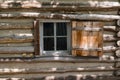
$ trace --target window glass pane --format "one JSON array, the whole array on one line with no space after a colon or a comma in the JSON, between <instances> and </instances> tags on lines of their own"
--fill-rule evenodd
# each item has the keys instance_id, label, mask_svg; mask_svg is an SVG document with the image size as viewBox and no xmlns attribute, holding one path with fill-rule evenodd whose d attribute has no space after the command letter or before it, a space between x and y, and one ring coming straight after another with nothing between
<instances>
[{"instance_id":1,"label":"window glass pane","mask_svg":"<svg viewBox=\"0 0 120 80\"><path fill-rule=\"evenodd\" d=\"M56 23L56 35L59 36L66 36L67 34L67 26L66 28L67 24L68 23L62 23L64 22L60 23Z\"/></svg>"},{"instance_id":2,"label":"window glass pane","mask_svg":"<svg viewBox=\"0 0 120 80\"><path fill-rule=\"evenodd\" d=\"M48 51L53 50L54 50L54 38L44 38L44 50Z\"/></svg>"},{"instance_id":3,"label":"window glass pane","mask_svg":"<svg viewBox=\"0 0 120 80\"><path fill-rule=\"evenodd\" d=\"M43 36L54 36L54 24L52 23L43 23Z\"/></svg>"},{"instance_id":4,"label":"window glass pane","mask_svg":"<svg viewBox=\"0 0 120 80\"><path fill-rule=\"evenodd\" d=\"M67 38L65 37L57 37L57 43L56 41L57 45L57 50L67 50Z\"/></svg>"}]
</instances>

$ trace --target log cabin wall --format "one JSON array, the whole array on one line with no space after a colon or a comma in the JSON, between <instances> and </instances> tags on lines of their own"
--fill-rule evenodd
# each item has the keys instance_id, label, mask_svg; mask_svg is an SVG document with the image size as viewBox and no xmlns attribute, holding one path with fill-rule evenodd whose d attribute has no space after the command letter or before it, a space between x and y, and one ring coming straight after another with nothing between
<instances>
[{"instance_id":1,"label":"log cabin wall","mask_svg":"<svg viewBox=\"0 0 120 80\"><path fill-rule=\"evenodd\" d=\"M119 53L120 51L119 49L120 43L119 39L120 35L119 36L120 26L120 13L119 8L120 10L120 5L119 0L85 0L87 1L81 0L52 0L54 1L48 0L1 0L0 3L0 75L1 79L11 80L15 78L15 79L19 80L20 79L22 80L27 79L52 80L56 79L61 80L59 79L66 80L77 80L81 79L86 80L90 78L95 79L101 80L104 79L115 80L119 80L120 78L120 57ZM76 57L71 55L69 56L55 57L36 55L39 51L38 50L39 43L37 43L38 39L38 32L36 27L39 19L66 20L70 20L72 24L72 22L85 22L90 21L97 22L101 22L104 24L103 29L103 54L102 56L98 58L86 57Z\"/></svg>"}]
</instances>

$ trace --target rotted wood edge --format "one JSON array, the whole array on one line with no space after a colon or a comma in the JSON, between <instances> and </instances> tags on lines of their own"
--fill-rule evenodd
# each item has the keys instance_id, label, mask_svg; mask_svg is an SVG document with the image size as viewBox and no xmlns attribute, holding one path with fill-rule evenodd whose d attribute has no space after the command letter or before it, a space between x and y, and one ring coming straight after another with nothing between
<instances>
[{"instance_id":1,"label":"rotted wood edge","mask_svg":"<svg viewBox=\"0 0 120 80\"><path fill-rule=\"evenodd\" d=\"M40 46L39 40L40 36L39 38L39 32L40 34L39 29L39 20L35 20L34 23L33 27L34 25L34 48L35 46L34 50L35 48L34 52L35 50L35 55L39 55L40 53L40 49L39 44Z\"/></svg>"}]
</instances>

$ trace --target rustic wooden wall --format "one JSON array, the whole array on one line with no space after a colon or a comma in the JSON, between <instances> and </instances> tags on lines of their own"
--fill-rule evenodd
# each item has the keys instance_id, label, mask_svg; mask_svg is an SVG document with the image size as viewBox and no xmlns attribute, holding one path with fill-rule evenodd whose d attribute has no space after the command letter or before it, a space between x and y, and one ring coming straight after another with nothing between
<instances>
[{"instance_id":1,"label":"rustic wooden wall","mask_svg":"<svg viewBox=\"0 0 120 80\"><path fill-rule=\"evenodd\" d=\"M120 33L119 22L120 16L118 15L118 11L120 7L120 3L116 0L85 0L87 1L81 0L53 0L55 1L47 0L1 0L0 3L0 57L0 78L7 78L4 80L11 80L15 77L19 80L24 78L29 79L35 78L39 80L42 77L43 80L45 79L48 80L55 79L55 77L61 77L62 75L62 80L76 80L83 79L80 77L84 77L84 79L83 80L87 79L87 75L93 76L92 77L92 78L100 80L115 80L120 79L119 74L120 76L120 54L119 56L120 48L120 39L119 41ZM98 58L86 57L88 58L80 57L67 56L63 57L50 57L48 56L46 57L38 55L37 57L33 57L33 55L36 49L35 46L37 40L34 40L36 36L35 35L34 24L36 19L61 19L65 20L65 19L73 21L99 21L104 23L103 30L103 56L102 56ZM68 75L72 75L72 78L69 78ZM30 58L25 58L28 57ZM102 78L105 77L104 79Z\"/></svg>"}]
</instances>

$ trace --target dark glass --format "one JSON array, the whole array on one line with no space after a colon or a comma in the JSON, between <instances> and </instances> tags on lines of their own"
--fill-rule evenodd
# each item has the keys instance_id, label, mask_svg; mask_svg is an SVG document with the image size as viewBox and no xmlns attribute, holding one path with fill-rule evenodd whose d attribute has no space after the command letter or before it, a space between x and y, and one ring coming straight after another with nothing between
<instances>
[{"instance_id":1,"label":"dark glass","mask_svg":"<svg viewBox=\"0 0 120 80\"><path fill-rule=\"evenodd\" d=\"M54 36L54 23L43 23L43 36Z\"/></svg>"},{"instance_id":2,"label":"dark glass","mask_svg":"<svg viewBox=\"0 0 120 80\"><path fill-rule=\"evenodd\" d=\"M56 23L56 35L59 36L66 36L67 34L67 23L66 23L60 22L62 23Z\"/></svg>"},{"instance_id":3,"label":"dark glass","mask_svg":"<svg viewBox=\"0 0 120 80\"><path fill-rule=\"evenodd\" d=\"M53 52L54 48L54 38L44 38L44 50L47 51L51 51L52 50Z\"/></svg>"},{"instance_id":4,"label":"dark glass","mask_svg":"<svg viewBox=\"0 0 120 80\"><path fill-rule=\"evenodd\" d=\"M67 50L67 38L65 37L57 37L57 50Z\"/></svg>"}]
</instances>

